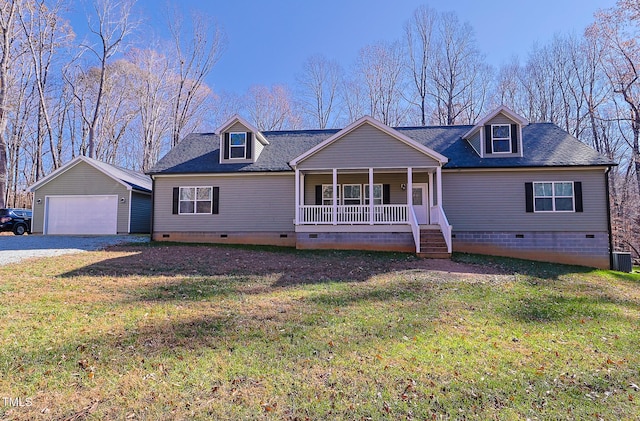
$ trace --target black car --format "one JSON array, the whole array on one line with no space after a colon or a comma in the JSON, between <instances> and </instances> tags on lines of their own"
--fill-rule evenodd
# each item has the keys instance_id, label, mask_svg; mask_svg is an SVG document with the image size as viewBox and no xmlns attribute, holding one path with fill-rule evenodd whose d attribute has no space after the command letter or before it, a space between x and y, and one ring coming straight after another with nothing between
<instances>
[{"instance_id":1,"label":"black car","mask_svg":"<svg viewBox=\"0 0 640 421\"><path fill-rule=\"evenodd\" d=\"M32 211L28 209L0 209L0 232L11 231L16 235L22 235L26 232L31 233L31 227Z\"/></svg>"}]
</instances>

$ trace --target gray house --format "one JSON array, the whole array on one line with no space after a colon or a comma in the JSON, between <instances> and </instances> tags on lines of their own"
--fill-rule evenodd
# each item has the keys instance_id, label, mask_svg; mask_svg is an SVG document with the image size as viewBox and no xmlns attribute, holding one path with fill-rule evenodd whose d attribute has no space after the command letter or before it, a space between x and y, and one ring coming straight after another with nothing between
<instances>
[{"instance_id":1,"label":"gray house","mask_svg":"<svg viewBox=\"0 0 640 421\"><path fill-rule=\"evenodd\" d=\"M147 175L118 167L87 157L79 156L31 186L29 190L34 193L32 233L55 235L53 234L86 235L140 233L149 233L152 203L151 194L151 180Z\"/></svg>"},{"instance_id":2,"label":"gray house","mask_svg":"<svg viewBox=\"0 0 640 421\"><path fill-rule=\"evenodd\" d=\"M427 257L448 257L453 250L604 267L609 267L610 249L607 173L614 163L552 124L529 122L503 106L472 126L416 127L391 128L367 116L340 130L260 131L239 116L233 117L212 134L190 134L149 171L154 183L152 238L156 240L281 245L302 248L360 249L412 251Z\"/></svg>"}]
</instances>

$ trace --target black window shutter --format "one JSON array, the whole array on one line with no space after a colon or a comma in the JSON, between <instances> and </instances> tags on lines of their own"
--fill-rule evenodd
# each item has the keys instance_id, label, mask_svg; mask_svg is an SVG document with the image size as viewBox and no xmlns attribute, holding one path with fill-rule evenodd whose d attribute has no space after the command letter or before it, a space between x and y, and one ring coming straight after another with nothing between
<instances>
[{"instance_id":1,"label":"black window shutter","mask_svg":"<svg viewBox=\"0 0 640 421\"><path fill-rule=\"evenodd\" d=\"M533 188L533 183L531 182L526 182L525 185L526 210L529 213L534 212Z\"/></svg>"},{"instance_id":2,"label":"black window shutter","mask_svg":"<svg viewBox=\"0 0 640 421\"><path fill-rule=\"evenodd\" d=\"M212 201L213 199L212 206L212 214L219 214L219 187L213 187L212 190Z\"/></svg>"},{"instance_id":3,"label":"black window shutter","mask_svg":"<svg viewBox=\"0 0 640 421\"><path fill-rule=\"evenodd\" d=\"M230 146L229 148L230 142L230 137L228 132L224 133L224 144L223 146L224 150L224 154L223 156L225 160L228 159L229 159L229 152Z\"/></svg>"},{"instance_id":4,"label":"black window shutter","mask_svg":"<svg viewBox=\"0 0 640 421\"><path fill-rule=\"evenodd\" d=\"M252 159L252 152L253 146L252 137L252 133L247 131L246 136L246 159Z\"/></svg>"},{"instance_id":5,"label":"black window shutter","mask_svg":"<svg viewBox=\"0 0 640 421\"><path fill-rule=\"evenodd\" d=\"M173 203L172 214L178 214L179 212L179 187L174 187L173 190Z\"/></svg>"},{"instance_id":6,"label":"black window shutter","mask_svg":"<svg viewBox=\"0 0 640 421\"><path fill-rule=\"evenodd\" d=\"M511 145L512 153L518 153L518 125L516 124L512 124L511 127Z\"/></svg>"},{"instance_id":7,"label":"black window shutter","mask_svg":"<svg viewBox=\"0 0 640 421\"><path fill-rule=\"evenodd\" d=\"M583 202L582 187L582 183L578 181L574 182L575 205L575 212L583 212Z\"/></svg>"},{"instance_id":8,"label":"black window shutter","mask_svg":"<svg viewBox=\"0 0 640 421\"><path fill-rule=\"evenodd\" d=\"M316 185L315 188L315 204L318 205L322 205L322 186L320 185Z\"/></svg>"},{"instance_id":9,"label":"black window shutter","mask_svg":"<svg viewBox=\"0 0 640 421\"><path fill-rule=\"evenodd\" d=\"M493 153L492 146L492 140L491 125L485 125L485 153L489 154Z\"/></svg>"},{"instance_id":10,"label":"black window shutter","mask_svg":"<svg viewBox=\"0 0 640 421\"><path fill-rule=\"evenodd\" d=\"M383 184L383 195L382 200L383 198L383 204L390 204L390 184Z\"/></svg>"}]
</instances>

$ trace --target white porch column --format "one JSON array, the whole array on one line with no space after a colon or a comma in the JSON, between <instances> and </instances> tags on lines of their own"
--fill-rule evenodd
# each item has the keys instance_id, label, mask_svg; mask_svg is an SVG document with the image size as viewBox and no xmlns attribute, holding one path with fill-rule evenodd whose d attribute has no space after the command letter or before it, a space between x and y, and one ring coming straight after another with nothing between
<instances>
[{"instance_id":1,"label":"white porch column","mask_svg":"<svg viewBox=\"0 0 640 421\"><path fill-rule=\"evenodd\" d=\"M374 182L373 173L373 168L369 168L369 203L370 221L370 225L374 225L374 210L373 189Z\"/></svg>"},{"instance_id":2,"label":"white porch column","mask_svg":"<svg viewBox=\"0 0 640 421\"><path fill-rule=\"evenodd\" d=\"M433 223L432 222L432 218L431 209L434 205L434 196L433 194L434 190L434 186L433 179L434 181L433 172L429 172L428 176L428 180L429 186L428 184L429 196L429 224Z\"/></svg>"},{"instance_id":3,"label":"white porch column","mask_svg":"<svg viewBox=\"0 0 640 421\"><path fill-rule=\"evenodd\" d=\"M412 206L413 192L413 181L412 168L410 167L408 168L407 169L407 204L410 208ZM408 207L407 211L407 215L410 215L410 210Z\"/></svg>"},{"instance_id":4,"label":"white porch column","mask_svg":"<svg viewBox=\"0 0 640 421\"><path fill-rule=\"evenodd\" d=\"M333 170L332 192L332 206L333 204L332 213L332 221L333 225L337 225L337 170L335 167Z\"/></svg>"},{"instance_id":5,"label":"white porch column","mask_svg":"<svg viewBox=\"0 0 640 421\"><path fill-rule=\"evenodd\" d=\"M295 221L295 225L299 225L300 221L300 204L301 206L300 199L300 174L299 169L296 168L295 171Z\"/></svg>"},{"instance_id":6,"label":"white porch column","mask_svg":"<svg viewBox=\"0 0 640 421\"><path fill-rule=\"evenodd\" d=\"M437 187L437 202L438 206L442 208L443 207L442 200L442 186L441 167L439 166L436 171L437 181L436 179Z\"/></svg>"}]
</instances>

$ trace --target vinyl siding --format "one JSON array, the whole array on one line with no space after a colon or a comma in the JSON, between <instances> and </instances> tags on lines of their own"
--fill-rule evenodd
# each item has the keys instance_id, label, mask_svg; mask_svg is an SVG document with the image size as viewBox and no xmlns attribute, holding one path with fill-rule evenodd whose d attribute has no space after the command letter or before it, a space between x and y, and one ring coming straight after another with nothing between
<instances>
[{"instance_id":1,"label":"vinyl siding","mask_svg":"<svg viewBox=\"0 0 640 421\"><path fill-rule=\"evenodd\" d=\"M477 153L479 156L481 153L481 146L480 131L477 131L468 141Z\"/></svg>"},{"instance_id":2,"label":"vinyl siding","mask_svg":"<svg viewBox=\"0 0 640 421\"><path fill-rule=\"evenodd\" d=\"M247 232L294 231L294 173L285 175L275 175L257 174L253 176L231 175L204 177L158 177L155 182L154 201L154 232L167 231L200 232L217 232L224 231ZM173 188L182 186L219 186L219 214L176 215L172 214Z\"/></svg>"},{"instance_id":3,"label":"vinyl siding","mask_svg":"<svg viewBox=\"0 0 640 421\"><path fill-rule=\"evenodd\" d=\"M122 233L129 233L129 206L128 202L129 192L126 187L112 179L85 162L79 162L63 173L45 183L34 192L34 199L32 229L33 233L43 233L45 196L78 195L116 195L120 198L125 197L126 203L118 202L117 232ZM38 199L42 200L38 203Z\"/></svg>"},{"instance_id":4,"label":"vinyl siding","mask_svg":"<svg viewBox=\"0 0 640 421\"><path fill-rule=\"evenodd\" d=\"M500 113L486 123L486 124L490 125L495 124L517 124L517 122L512 120L503 114L501 113Z\"/></svg>"},{"instance_id":5,"label":"vinyl siding","mask_svg":"<svg viewBox=\"0 0 640 421\"><path fill-rule=\"evenodd\" d=\"M301 162L298 167L302 169L355 168L366 168L370 167L389 168L439 166L437 161L412 147L368 124L364 124Z\"/></svg>"},{"instance_id":6,"label":"vinyl siding","mask_svg":"<svg viewBox=\"0 0 640 421\"><path fill-rule=\"evenodd\" d=\"M150 233L150 222L152 207L151 195L134 192L132 192L131 199L131 210L130 233Z\"/></svg>"},{"instance_id":7,"label":"vinyl siding","mask_svg":"<svg viewBox=\"0 0 640 421\"><path fill-rule=\"evenodd\" d=\"M407 204L407 191L401 189L401 184L407 184L407 175L400 173L374 173L374 184L390 184L390 204ZM315 205L315 185L332 184L333 179L332 174L309 174L305 175L304 202L307 205ZM368 184L369 181L368 174L338 174L338 184ZM428 173L413 173L413 183L428 183Z\"/></svg>"},{"instance_id":8,"label":"vinyl siding","mask_svg":"<svg viewBox=\"0 0 640 421\"><path fill-rule=\"evenodd\" d=\"M443 205L447 218L455 231L596 231L603 232L608 231L604 170L522 170L517 171L485 171L443 172ZM527 213L525 205L525 183L536 181L582 181L584 213L567 212Z\"/></svg>"}]
</instances>

